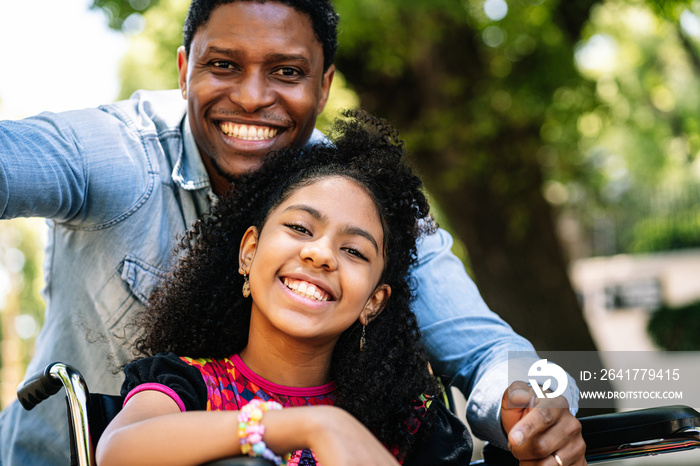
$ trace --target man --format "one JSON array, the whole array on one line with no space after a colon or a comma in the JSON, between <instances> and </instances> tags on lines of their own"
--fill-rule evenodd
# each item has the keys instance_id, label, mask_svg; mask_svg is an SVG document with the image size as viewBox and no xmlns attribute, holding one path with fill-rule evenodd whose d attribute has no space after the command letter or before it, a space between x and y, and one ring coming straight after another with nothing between
<instances>
[{"instance_id":1,"label":"man","mask_svg":"<svg viewBox=\"0 0 700 466\"><path fill-rule=\"evenodd\" d=\"M300 146L319 142L324 137L313 128L326 102L334 72L337 18L328 1L193 1L185 24L183 45L177 55L180 91L138 92L128 101L87 110L42 115L24 120L0 122L0 217L41 216L49 218L50 233L47 248L46 319L29 372L34 372L53 360L69 362L83 372L92 391L118 393L122 376L109 370L132 359L128 348L137 330L127 324L168 268L171 248L177 239L241 173L256 169L267 152L291 145ZM415 309L436 369L469 396L467 414L475 433L505 447L507 441L518 458L538 460L531 464L584 464L579 424L566 408L575 402L575 386L565 398L542 399L535 410L529 386L515 386L508 400L506 371L508 350L532 351L532 346L486 308L460 262L450 253L451 237L444 230L422 241L415 276L418 286ZM0 422L3 464L65 464L67 442L63 404L56 396L26 414L16 402L3 412Z\"/></svg>"}]
</instances>

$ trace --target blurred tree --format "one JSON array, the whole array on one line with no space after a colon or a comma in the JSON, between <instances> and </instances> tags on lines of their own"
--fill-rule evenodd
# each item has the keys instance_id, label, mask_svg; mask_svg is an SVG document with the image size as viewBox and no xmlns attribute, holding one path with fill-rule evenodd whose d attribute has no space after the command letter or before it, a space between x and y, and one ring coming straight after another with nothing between
<instances>
[{"instance_id":1,"label":"blurred tree","mask_svg":"<svg viewBox=\"0 0 700 466\"><path fill-rule=\"evenodd\" d=\"M44 302L40 295L40 290L43 285L43 277L41 266L43 256L41 236L44 232L43 223L40 219L25 219L21 218L0 222L0 317L2 344L0 351L2 370L0 374L0 401L3 408L16 398L16 388L24 375L24 371L33 353L33 343L35 335L43 322Z\"/></svg>"},{"instance_id":2,"label":"blurred tree","mask_svg":"<svg viewBox=\"0 0 700 466\"><path fill-rule=\"evenodd\" d=\"M108 19L110 27L117 30L127 29L131 26L130 22L138 21L138 16L143 12L159 4L159 0L93 0L92 8L99 8L104 11Z\"/></svg>"},{"instance_id":3,"label":"blurred tree","mask_svg":"<svg viewBox=\"0 0 700 466\"><path fill-rule=\"evenodd\" d=\"M700 32L700 23L694 13L698 3L688 2L641 3L617 0L606 2L593 8L590 21L575 52L576 63L581 73L595 84L594 106L578 114L579 148L577 179L557 167L556 174L567 186L567 208L575 210L578 217L593 234L589 247L592 254L611 254L623 252L651 252L700 245L700 219L698 215L700 160L696 155L700 149L700 116L697 111L700 102L697 42ZM561 98L560 112L550 114L546 124L554 125L561 112L571 112Z\"/></svg>"},{"instance_id":4,"label":"blurred tree","mask_svg":"<svg viewBox=\"0 0 700 466\"><path fill-rule=\"evenodd\" d=\"M178 80L176 54L177 49L182 43L182 26L189 4L189 0L159 0L156 7L149 8L139 13L131 13L126 17L139 16L137 21L140 26L132 36L127 52L123 58L120 69L121 87L119 98L126 99L135 91L139 89L166 89L177 88Z\"/></svg>"}]
</instances>

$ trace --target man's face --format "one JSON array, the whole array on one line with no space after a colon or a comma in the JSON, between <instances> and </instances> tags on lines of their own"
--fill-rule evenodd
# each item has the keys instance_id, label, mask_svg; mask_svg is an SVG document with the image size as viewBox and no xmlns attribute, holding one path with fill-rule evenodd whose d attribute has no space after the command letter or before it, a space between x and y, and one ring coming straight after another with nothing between
<instances>
[{"instance_id":1,"label":"man's face","mask_svg":"<svg viewBox=\"0 0 700 466\"><path fill-rule=\"evenodd\" d=\"M209 20L194 35L189 56L180 48L178 58L180 87L188 101L188 116L194 137L213 181L215 192L228 190L227 177L234 177L258 168L264 156L271 151L290 146L303 146L308 140L314 128L317 116L325 107L334 71L333 65L324 74L322 45L315 37L310 18L290 7L273 1L262 3L240 1L216 7Z\"/></svg>"}]
</instances>

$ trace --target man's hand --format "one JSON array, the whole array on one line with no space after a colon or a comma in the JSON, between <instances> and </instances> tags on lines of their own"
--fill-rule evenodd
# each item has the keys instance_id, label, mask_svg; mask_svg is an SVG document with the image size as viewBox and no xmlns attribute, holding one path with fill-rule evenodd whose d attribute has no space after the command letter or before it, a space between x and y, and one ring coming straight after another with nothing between
<instances>
[{"instance_id":1,"label":"man's hand","mask_svg":"<svg viewBox=\"0 0 700 466\"><path fill-rule=\"evenodd\" d=\"M516 381L504 392L501 410L501 421L504 429L508 436L509 447L513 455L520 460L521 465L553 466L586 465L585 456L585 444L582 437L580 422L569 412L567 400L563 397L541 399L536 397L535 393L525 382Z\"/></svg>"}]
</instances>

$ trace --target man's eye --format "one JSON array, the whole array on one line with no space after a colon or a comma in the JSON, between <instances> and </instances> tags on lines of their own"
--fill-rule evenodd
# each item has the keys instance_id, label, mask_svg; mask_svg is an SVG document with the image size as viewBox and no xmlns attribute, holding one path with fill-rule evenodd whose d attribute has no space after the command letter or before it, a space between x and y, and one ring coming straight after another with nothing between
<instances>
[{"instance_id":1,"label":"man's eye","mask_svg":"<svg viewBox=\"0 0 700 466\"><path fill-rule=\"evenodd\" d=\"M284 67L276 70L273 74L280 76L287 77L296 77L301 75L302 73L298 70L295 68L288 67Z\"/></svg>"},{"instance_id":2,"label":"man's eye","mask_svg":"<svg viewBox=\"0 0 700 466\"><path fill-rule=\"evenodd\" d=\"M212 61L211 64L214 67L222 69L233 69L234 65L230 62L226 61Z\"/></svg>"}]
</instances>

